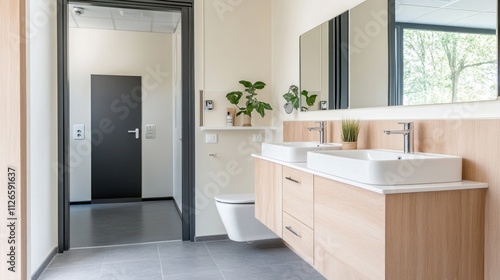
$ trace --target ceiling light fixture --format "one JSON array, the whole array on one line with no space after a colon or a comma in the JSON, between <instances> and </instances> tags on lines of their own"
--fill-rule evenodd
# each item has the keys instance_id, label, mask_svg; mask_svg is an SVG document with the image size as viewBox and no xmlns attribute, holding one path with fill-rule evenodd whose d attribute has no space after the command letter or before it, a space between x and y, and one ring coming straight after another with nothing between
<instances>
[{"instance_id":1,"label":"ceiling light fixture","mask_svg":"<svg viewBox=\"0 0 500 280\"><path fill-rule=\"evenodd\" d=\"M78 16L80 16L84 14L85 10L84 8L80 7L74 7L73 10L74 14Z\"/></svg>"}]
</instances>

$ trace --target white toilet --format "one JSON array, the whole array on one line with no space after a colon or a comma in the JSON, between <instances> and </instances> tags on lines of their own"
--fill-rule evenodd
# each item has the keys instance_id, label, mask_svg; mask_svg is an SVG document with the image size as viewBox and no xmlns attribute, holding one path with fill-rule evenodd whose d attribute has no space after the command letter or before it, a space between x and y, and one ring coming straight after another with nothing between
<instances>
[{"instance_id":1,"label":"white toilet","mask_svg":"<svg viewBox=\"0 0 500 280\"><path fill-rule=\"evenodd\" d=\"M215 197L217 209L230 239L234 241L240 242L261 240L279 238L279 237L255 218L255 194L230 194L228 195L220 195Z\"/></svg>"}]
</instances>

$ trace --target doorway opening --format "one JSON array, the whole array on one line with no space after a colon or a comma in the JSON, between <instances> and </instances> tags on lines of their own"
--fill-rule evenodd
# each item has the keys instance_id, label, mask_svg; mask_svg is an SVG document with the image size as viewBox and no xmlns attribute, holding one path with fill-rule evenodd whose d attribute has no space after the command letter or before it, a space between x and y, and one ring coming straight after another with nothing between
<instances>
[{"instance_id":1,"label":"doorway opening","mask_svg":"<svg viewBox=\"0 0 500 280\"><path fill-rule=\"evenodd\" d=\"M162 241L194 239L194 211L191 211L194 199L194 131L192 1L142 1L138 3L119 1L60 1L59 6L59 128L60 149L59 220L59 251L83 247L107 246Z\"/></svg>"}]
</instances>

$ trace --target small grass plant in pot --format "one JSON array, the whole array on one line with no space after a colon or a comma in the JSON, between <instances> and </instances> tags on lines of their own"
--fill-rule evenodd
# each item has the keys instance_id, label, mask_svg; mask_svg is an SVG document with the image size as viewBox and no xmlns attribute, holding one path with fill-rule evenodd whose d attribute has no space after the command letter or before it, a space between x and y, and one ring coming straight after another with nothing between
<instances>
[{"instance_id":1,"label":"small grass plant in pot","mask_svg":"<svg viewBox=\"0 0 500 280\"><path fill-rule=\"evenodd\" d=\"M359 128L360 120L344 119L342 121L342 135L341 135L343 143L342 144L342 150L356 150L357 148L357 144L359 132Z\"/></svg>"},{"instance_id":2,"label":"small grass plant in pot","mask_svg":"<svg viewBox=\"0 0 500 280\"><path fill-rule=\"evenodd\" d=\"M268 103L260 101L256 98L257 93L254 91L264 89L266 85L264 82L258 81L253 84L248 81L243 80L238 82L245 87L245 94L240 91L234 91L227 94L226 97L231 104L235 105L238 109L236 116L244 115L243 126L251 126L251 121L252 113L255 109L263 118L265 115L265 110L272 110L272 107ZM239 105L241 98L245 95L246 100L245 107L240 107Z\"/></svg>"}]
</instances>

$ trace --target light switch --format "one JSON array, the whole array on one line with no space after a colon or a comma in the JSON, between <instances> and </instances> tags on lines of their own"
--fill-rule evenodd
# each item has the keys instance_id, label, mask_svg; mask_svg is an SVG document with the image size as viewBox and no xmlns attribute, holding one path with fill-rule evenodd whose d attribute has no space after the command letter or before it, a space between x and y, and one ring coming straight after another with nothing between
<instances>
[{"instance_id":1,"label":"light switch","mask_svg":"<svg viewBox=\"0 0 500 280\"><path fill-rule=\"evenodd\" d=\"M156 139L156 125L152 124L147 124L149 125L145 125L146 129L146 139Z\"/></svg>"},{"instance_id":2,"label":"light switch","mask_svg":"<svg viewBox=\"0 0 500 280\"><path fill-rule=\"evenodd\" d=\"M260 143L262 142L262 134L253 134L253 142Z\"/></svg>"},{"instance_id":3,"label":"light switch","mask_svg":"<svg viewBox=\"0 0 500 280\"><path fill-rule=\"evenodd\" d=\"M216 134L206 134L206 143L209 144L217 144L218 142L218 135Z\"/></svg>"},{"instance_id":4,"label":"light switch","mask_svg":"<svg viewBox=\"0 0 500 280\"><path fill-rule=\"evenodd\" d=\"M85 125L81 124L75 124L73 128L73 139L76 140L85 140Z\"/></svg>"}]
</instances>

